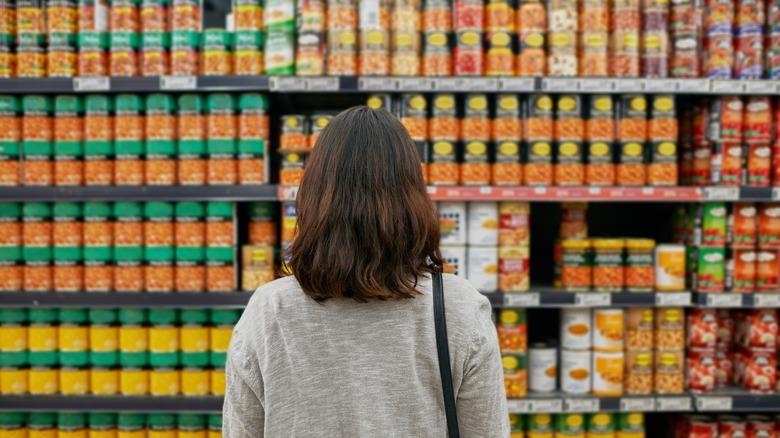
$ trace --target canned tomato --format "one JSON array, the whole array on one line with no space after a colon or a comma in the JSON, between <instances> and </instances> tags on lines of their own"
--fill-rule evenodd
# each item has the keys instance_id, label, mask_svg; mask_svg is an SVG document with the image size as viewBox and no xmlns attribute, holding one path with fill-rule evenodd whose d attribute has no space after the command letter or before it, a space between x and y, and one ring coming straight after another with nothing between
<instances>
[{"instance_id":1,"label":"canned tomato","mask_svg":"<svg viewBox=\"0 0 780 438\"><path fill-rule=\"evenodd\" d=\"M593 386L592 393L598 396L613 397L622 395L623 391L624 359L624 354L622 351L618 352L607 352L595 351L593 354L593 363L592 367L593 379L592 384Z\"/></svg>"},{"instance_id":2,"label":"canned tomato","mask_svg":"<svg viewBox=\"0 0 780 438\"><path fill-rule=\"evenodd\" d=\"M591 378L592 352L588 350L582 351L563 349L561 352L561 366L560 377L561 389L564 393L571 394L589 394L591 391Z\"/></svg>"},{"instance_id":3,"label":"canned tomato","mask_svg":"<svg viewBox=\"0 0 780 438\"><path fill-rule=\"evenodd\" d=\"M709 438L718 436L718 424L712 417L701 415L694 415L689 417L688 434L688 438Z\"/></svg>"},{"instance_id":4,"label":"canned tomato","mask_svg":"<svg viewBox=\"0 0 780 438\"><path fill-rule=\"evenodd\" d=\"M654 314L652 308L630 308L627 310L626 327L626 348L630 350L648 350L653 348L654 330Z\"/></svg>"},{"instance_id":5,"label":"canned tomato","mask_svg":"<svg viewBox=\"0 0 780 438\"><path fill-rule=\"evenodd\" d=\"M525 309L502 309L499 313L497 328L498 338L501 352L520 352L524 353L527 349L527 326Z\"/></svg>"},{"instance_id":6,"label":"canned tomato","mask_svg":"<svg viewBox=\"0 0 780 438\"><path fill-rule=\"evenodd\" d=\"M556 390L557 364L557 350L544 344L533 344L528 350L528 358L529 378L528 387L531 392L551 392Z\"/></svg>"},{"instance_id":7,"label":"canned tomato","mask_svg":"<svg viewBox=\"0 0 780 438\"><path fill-rule=\"evenodd\" d=\"M780 285L778 282L778 250L774 249L759 249L756 254L756 262L755 291L776 291Z\"/></svg>"},{"instance_id":8,"label":"canned tomato","mask_svg":"<svg viewBox=\"0 0 780 438\"><path fill-rule=\"evenodd\" d=\"M772 437L774 433L774 423L770 417L762 415L748 415L746 427L747 433L746 438L755 438Z\"/></svg>"},{"instance_id":9,"label":"canned tomato","mask_svg":"<svg viewBox=\"0 0 780 438\"><path fill-rule=\"evenodd\" d=\"M702 393L711 392L715 390L717 368L715 354L714 350L698 349L688 349L686 364L687 374L688 388L691 392L698 393Z\"/></svg>"},{"instance_id":10,"label":"canned tomato","mask_svg":"<svg viewBox=\"0 0 780 438\"><path fill-rule=\"evenodd\" d=\"M719 248L709 247L694 248L694 259L696 264L695 289L701 292L723 292L725 284L725 249L722 247Z\"/></svg>"},{"instance_id":11,"label":"canned tomato","mask_svg":"<svg viewBox=\"0 0 780 438\"><path fill-rule=\"evenodd\" d=\"M717 339L717 330L716 309L710 309L694 308L689 311L687 318L688 347L695 348L706 348L710 349L715 348Z\"/></svg>"},{"instance_id":12,"label":"canned tomato","mask_svg":"<svg viewBox=\"0 0 780 438\"><path fill-rule=\"evenodd\" d=\"M727 250L726 273L724 284L725 289L734 292L753 292L755 288L756 272L756 262L757 254L755 250L751 248L736 248Z\"/></svg>"},{"instance_id":13,"label":"canned tomato","mask_svg":"<svg viewBox=\"0 0 780 438\"><path fill-rule=\"evenodd\" d=\"M594 329L593 332L593 349L596 351L610 352L621 351L624 347L624 313L622 309L599 308L593 310Z\"/></svg>"},{"instance_id":14,"label":"canned tomato","mask_svg":"<svg viewBox=\"0 0 780 438\"><path fill-rule=\"evenodd\" d=\"M592 320L591 309L585 308L563 308L561 311L561 328L560 333L561 345L563 349L581 350L590 349L592 344Z\"/></svg>"},{"instance_id":15,"label":"canned tomato","mask_svg":"<svg viewBox=\"0 0 780 438\"><path fill-rule=\"evenodd\" d=\"M746 436L746 423L744 419L738 416L732 415L719 415L717 419L718 423L718 437L727 438L737 438Z\"/></svg>"},{"instance_id":16,"label":"canned tomato","mask_svg":"<svg viewBox=\"0 0 780 438\"><path fill-rule=\"evenodd\" d=\"M745 329L742 345L749 348L775 349L777 347L778 333L778 317L776 309L752 309L747 313L744 325Z\"/></svg>"},{"instance_id":17,"label":"canned tomato","mask_svg":"<svg viewBox=\"0 0 780 438\"><path fill-rule=\"evenodd\" d=\"M760 205L759 214L758 243L761 248L773 248L780 247L780 204L776 203L764 203Z\"/></svg>"},{"instance_id":18,"label":"canned tomato","mask_svg":"<svg viewBox=\"0 0 780 438\"><path fill-rule=\"evenodd\" d=\"M591 243L589 240L581 239L568 239L562 241L561 245L562 249L562 258L561 279L562 287L567 291L586 291L590 289L592 272L591 253L590 255Z\"/></svg>"},{"instance_id":19,"label":"canned tomato","mask_svg":"<svg viewBox=\"0 0 780 438\"><path fill-rule=\"evenodd\" d=\"M731 312L729 309L718 309L716 321L717 323L717 343L718 347L730 347L734 340L735 326L735 322Z\"/></svg>"},{"instance_id":20,"label":"canned tomato","mask_svg":"<svg viewBox=\"0 0 780 438\"><path fill-rule=\"evenodd\" d=\"M771 393L775 391L776 382L777 354L775 350L753 349L746 349L743 351L744 383L744 388L753 393Z\"/></svg>"},{"instance_id":21,"label":"canned tomato","mask_svg":"<svg viewBox=\"0 0 780 438\"><path fill-rule=\"evenodd\" d=\"M720 388L722 387L726 387L732 384L734 376L734 355L731 349L724 349L718 348L716 351L716 387Z\"/></svg>"},{"instance_id":22,"label":"canned tomato","mask_svg":"<svg viewBox=\"0 0 780 438\"><path fill-rule=\"evenodd\" d=\"M676 244L664 244L656 246L655 257L655 288L659 291L681 291L685 289L685 246Z\"/></svg>"},{"instance_id":23,"label":"canned tomato","mask_svg":"<svg viewBox=\"0 0 780 438\"><path fill-rule=\"evenodd\" d=\"M529 228L530 204L526 202L502 202L499 206L499 245L529 245Z\"/></svg>"}]
</instances>

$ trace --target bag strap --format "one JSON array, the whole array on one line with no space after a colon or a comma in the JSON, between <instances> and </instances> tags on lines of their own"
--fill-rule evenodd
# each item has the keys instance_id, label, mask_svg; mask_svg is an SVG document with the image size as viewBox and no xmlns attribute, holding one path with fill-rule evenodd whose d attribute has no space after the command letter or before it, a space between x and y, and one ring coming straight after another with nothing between
<instances>
[{"instance_id":1,"label":"bag strap","mask_svg":"<svg viewBox=\"0 0 780 438\"><path fill-rule=\"evenodd\" d=\"M457 418L457 414L451 370L445 315L442 275L440 271L432 274L435 329L439 368L442 386L447 424L448 434L449 438L459 438L459 432Z\"/></svg>"}]
</instances>

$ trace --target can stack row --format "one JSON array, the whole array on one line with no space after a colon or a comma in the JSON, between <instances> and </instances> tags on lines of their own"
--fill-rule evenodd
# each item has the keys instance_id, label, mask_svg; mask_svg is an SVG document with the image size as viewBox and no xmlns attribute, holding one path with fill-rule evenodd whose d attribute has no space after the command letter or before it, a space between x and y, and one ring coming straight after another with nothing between
<instances>
[{"instance_id":1,"label":"can stack row","mask_svg":"<svg viewBox=\"0 0 780 438\"><path fill-rule=\"evenodd\" d=\"M296 185L300 184L306 159L314 146L320 134L333 116L329 114L314 114L310 116L298 115L285 115L281 117L281 132L279 140L279 150L282 156L281 168L279 174L280 185Z\"/></svg>"},{"instance_id":2,"label":"can stack row","mask_svg":"<svg viewBox=\"0 0 780 438\"><path fill-rule=\"evenodd\" d=\"M141 438L157 435L182 436L192 436L218 438L222 436L222 414L159 413L149 414L125 412L115 413L105 412L92 412L88 413L76 412L1 412L0 417L0 432L13 436L25 437L39 435L56 438L64 438L70 436L120 436L129 435Z\"/></svg>"},{"instance_id":3,"label":"can stack row","mask_svg":"<svg viewBox=\"0 0 780 438\"><path fill-rule=\"evenodd\" d=\"M0 330L3 335L0 370L0 392L5 395L48 395L52 394L75 395L127 395L185 396L222 395L225 391L224 367L233 327L240 317L242 310L170 309L0 309Z\"/></svg>"},{"instance_id":4,"label":"can stack row","mask_svg":"<svg viewBox=\"0 0 780 438\"><path fill-rule=\"evenodd\" d=\"M753 414L745 415L732 415L728 414L714 415L689 415L677 415L673 420L674 425L673 438L687 438L693 436L709 437L722 436L772 437L780 433L780 418L774 416Z\"/></svg>"},{"instance_id":5,"label":"can stack row","mask_svg":"<svg viewBox=\"0 0 780 438\"><path fill-rule=\"evenodd\" d=\"M593 413L591 414L538 414L528 415L510 414L510 438L560 437L579 436L624 438L644 438L646 431L644 413L622 413L618 414L602 413Z\"/></svg>"}]
</instances>

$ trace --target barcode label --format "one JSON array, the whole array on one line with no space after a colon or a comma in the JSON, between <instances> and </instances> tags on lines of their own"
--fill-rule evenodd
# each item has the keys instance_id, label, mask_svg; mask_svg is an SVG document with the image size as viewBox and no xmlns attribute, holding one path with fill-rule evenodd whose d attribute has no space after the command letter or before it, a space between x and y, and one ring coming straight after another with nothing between
<instances>
[{"instance_id":1,"label":"barcode label","mask_svg":"<svg viewBox=\"0 0 780 438\"><path fill-rule=\"evenodd\" d=\"M630 412L634 411L639 412L644 412L653 411L655 407L654 398L620 398L620 411L625 412Z\"/></svg>"},{"instance_id":2,"label":"barcode label","mask_svg":"<svg viewBox=\"0 0 780 438\"><path fill-rule=\"evenodd\" d=\"M528 292L522 293L513 293L507 292L504 296L504 303L505 307L538 307L540 303L540 297L539 293L532 293Z\"/></svg>"},{"instance_id":3,"label":"barcode label","mask_svg":"<svg viewBox=\"0 0 780 438\"><path fill-rule=\"evenodd\" d=\"M580 399L572 398L574 399L564 399L564 410L567 412L598 412L600 409L600 404L599 400L594 398Z\"/></svg>"},{"instance_id":4,"label":"barcode label","mask_svg":"<svg viewBox=\"0 0 780 438\"><path fill-rule=\"evenodd\" d=\"M702 397L696 399L696 406L697 410L702 411L727 411L732 409L732 397Z\"/></svg>"},{"instance_id":5,"label":"barcode label","mask_svg":"<svg viewBox=\"0 0 780 438\"><path fill-rule=\"evenodd\" d=\"M359 6L360 16L360 21L359 25L361 29L373 29L379 27L379 0L360 0Z\"/></svg>"}]
</instances>

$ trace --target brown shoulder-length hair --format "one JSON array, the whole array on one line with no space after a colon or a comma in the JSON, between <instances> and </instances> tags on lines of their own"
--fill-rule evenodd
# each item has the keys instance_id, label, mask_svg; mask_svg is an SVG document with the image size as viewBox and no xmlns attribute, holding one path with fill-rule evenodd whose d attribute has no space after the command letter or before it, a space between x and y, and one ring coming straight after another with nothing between
<instances>
[{"instance_id":1,"label":"brown shoulder-length hair","mask_svg":"<svg viewBox=\"0 0 780 438\"><path fill-rule=\"evenodd\" d=\"M442 262L439 247L439 226L437 213L427 194L416 146L399 120L387 111L358 106L342 112L332 119L321 133L306 164L306 168L297 196L298 234L289 252L289 267L306 294L318 302L323 302L331 298L348 298L363 303L372 300L388 300L412 298L420 294L416 289L420 276L440 270Z\"/></svg>"}]
</instances>

